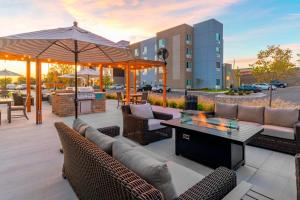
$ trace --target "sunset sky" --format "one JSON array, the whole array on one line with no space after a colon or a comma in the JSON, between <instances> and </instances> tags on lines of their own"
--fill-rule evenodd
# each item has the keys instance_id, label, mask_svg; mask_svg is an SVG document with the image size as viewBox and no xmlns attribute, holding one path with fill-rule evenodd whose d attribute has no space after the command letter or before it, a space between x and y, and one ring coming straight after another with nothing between
<instances>
[{"instance_id":1,"label":"sunset sky","mask_svg":"<svg viewBox=\"0 0 300 200\"><path fill-rule=\"evenodd\" d=\"M35 0L1 0L0 15L0 36L51 28L71 26L74 20L78 21L79 26L116 42L120 40L127 40L134 42L154 36L156 32L184 23L192 25L196 23L207 19L214 18L218 20L224 24L224 62L233 63L234 58L238 66L245 67L254 62L257 52L269 45L280 45L285 48L290 48L296 53L300 53L300 0L219 0L215 1L209 0L166 0L162 1L150 0L53 0L49 1ZM5 63L14 71L16 71L16 63ZM0 62L0 69L4 69L4 62ZM26 68L24 67L18 71L21 73ZM48 67L44 65L44 70Z\"/></svg>"}]
</instances>

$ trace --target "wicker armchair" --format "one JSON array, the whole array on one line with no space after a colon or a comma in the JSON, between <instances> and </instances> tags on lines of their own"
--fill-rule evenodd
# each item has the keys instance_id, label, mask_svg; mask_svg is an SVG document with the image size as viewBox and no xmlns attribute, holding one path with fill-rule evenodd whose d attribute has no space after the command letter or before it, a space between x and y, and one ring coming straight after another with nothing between
<instances>
[{"instance_id":1,"label":"wicker armchair","mask_svg":"<svg viewBox=\"0 0 300 200\"><path fill-rule=\"evenodd\" d=\"M12 118L16 118L25 117L28 121L29 119L27 115L26 108L26 104L30 97L29 96L25 97L23 97L15 93L13 94L14 104L15 105L9 105L8 110L8 120L10 124ZM12 114L13 112L17 112L19 114ZM20 110L23 113L21 114L20 115Z\"/></svg>"},{"instance_id":2,"label":"wicker armchair","mask_svg":"<svg viewBox=\"0 0 300 200\"><path fill-rule=\"evenodd\" d=\"M54 123L57 130L64 149L64 161L62 174L65 179L66 177L79 199L120 200L164 200L161 192L121 164L116 160L89 141L80 135L72 129L63 123ZM186 199L187 200L216 200L221 199L236 186L236 176L234 172L225 168L221 167L203 179L180 196L178 199L182 200Z\"/></svg>"},{"instance_id":3,"label":"wicker armchair","mask_svg":"<svg viewBox=\"0 0 300 200\"><path fill-rule=\"evenodd\" d=\"M131 139L143 145L146 145L153 142L164 139L173 137L172 136L172 128L167 127L155 130L149 131L148 123L148 119L135 116L131 114L130 106L128 105L124 105L126 106L122 106L123 124L123 136ZM169 120L173 118L173 116L169 114L157 112L153 112L155 119L165 120Z\"/></svg>"}]
</instances>

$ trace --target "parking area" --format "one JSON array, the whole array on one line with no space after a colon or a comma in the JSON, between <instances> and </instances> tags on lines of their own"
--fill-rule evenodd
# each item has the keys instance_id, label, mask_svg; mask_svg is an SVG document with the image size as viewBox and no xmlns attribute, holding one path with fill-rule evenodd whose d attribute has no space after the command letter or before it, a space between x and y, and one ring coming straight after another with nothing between
<instances>
[{"instance_id":1,"label":"parking area","mask_svg":"<svg viewBox=\"0 0 300 200\"><path fill-rule=\"evenodd\" d=\"M275 98L279 98L283 100L298 104L300 105L300 86L293 86L291 87L283 88L279 88L273 91L273 97ZM268 91L265 91L265 93L268 93Z\"/></svg>"}]
</instances>

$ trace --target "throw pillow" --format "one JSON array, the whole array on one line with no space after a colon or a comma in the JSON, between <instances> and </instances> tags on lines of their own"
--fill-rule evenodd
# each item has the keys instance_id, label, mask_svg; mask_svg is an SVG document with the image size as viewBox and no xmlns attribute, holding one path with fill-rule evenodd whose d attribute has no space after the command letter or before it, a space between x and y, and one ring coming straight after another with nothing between
<instances>
[{"instance_id":1,"label":"throw pillow","mask_svg":"<svg viewBox=\"0 0 300 200\"><path fill-rule=\"evenodd\" d=\"M107 153L111 155L112 153L112 144L117 140L100 132L96 129L92 127L88 127L87 129L86 127L85 137L90 141L97 145L100 148Z\"/></svg>"},{"instance_id":2,"label":"throw pillow","mask_svg":"<svg viewBox=\"0 0 300 200\"><path fill-rule=\"evenodd\" d=\"M85 132L87 127L89 127L89 125L82 120L78 118L76 119L74 119L73 124L73 129L79 133L80 135L85 136Z\"/></svg>"},{"instance_id":3,"label":"throw pillow","mask_svg":"<svg viewBox=\"0 0 300 200\"><path fill-rule=\"evenodd\" d=\"M130 104L130 108L132 115L143 118L149 119L153 119L154 117L152 109L150 104L142 104L138 105Z\"/></svg>"},{"instance_id":4,"label":"throw pillow","mask_svg":"<svg viewBox=\"0 0 300 200\"><path fill-rule=\"evenodd\" d=\"M162 192L166 200L172 200L177 198L177 196L171 177L167 164L165 162L161 162L141 152L137 149L130 147L130 146L119 141L113 143L113 157L142 178L152 185L157 189Z\"/></svg>"}]
</instances>

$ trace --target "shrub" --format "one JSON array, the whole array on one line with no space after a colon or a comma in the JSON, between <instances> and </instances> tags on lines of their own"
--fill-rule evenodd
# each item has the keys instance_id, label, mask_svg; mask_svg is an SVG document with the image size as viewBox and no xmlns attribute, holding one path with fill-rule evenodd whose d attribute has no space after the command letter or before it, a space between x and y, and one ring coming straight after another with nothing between
<instances>
[{"instance_id":1,"label":"shrub","mask_svg":"<svg viewBox=\"0 0 300 200\"><path fill-rule=\"evenodd\" d=\"M106 93L106 98L109 99L117 99L117 95L115 94L110 93Z\"/></svg>"},{"instance_id":2,"label":"shrub","mask_svg":"<svg viewBox=\"0 0 300 200\"><path fill-rule=\"evenodd\" d=\"M204 108L202 104L197 104L197 110L202 111L204 110Z\"/></svg>"}]
</instances>

